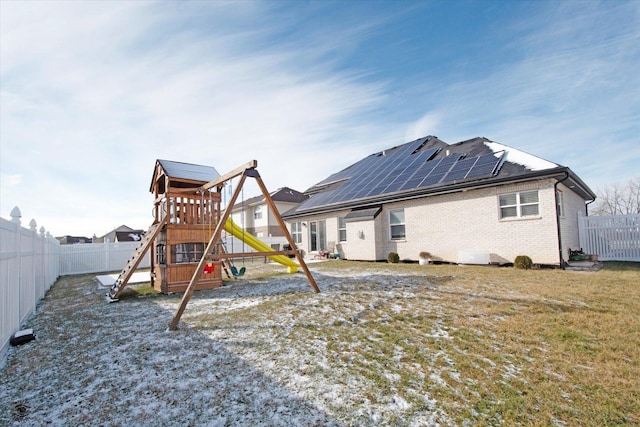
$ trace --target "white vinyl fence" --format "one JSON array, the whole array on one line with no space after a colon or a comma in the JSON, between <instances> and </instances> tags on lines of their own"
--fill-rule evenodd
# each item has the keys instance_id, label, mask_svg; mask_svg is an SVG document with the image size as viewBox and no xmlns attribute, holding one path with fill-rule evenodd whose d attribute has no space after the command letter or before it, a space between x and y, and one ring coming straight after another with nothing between
<instances>
[{"instance_id":1,"label":"white vinyl fence","mask_svg":"<svg viewBox=\"0 0 640 427\"><path fill-rule=\"evenodd\" d=\"M94 243L65 245L61 245L60 250L60 275L84 274L88 273L111 272L122 270L126 263L132 256L135 250L139 246L140 242L116 242L114 243ZM138 268L150 268L150 254L148 251L145 256L139 264Z\"/></svg>"},{"instance_id":2,"label":"white vinyl fence","mask_svg":"<svg viewBox=\"0 0 640 427\"><path fill-rule=\"evenodd\" d=\"M20 219L21 215L18 208L13 208L11 221L0 218L0 355L4 352L13 333L18 330L23 322L34 310L39 300L43 298L45 294L59 276L59 242L41 227L38 233L35 220L31 220L29 230L21 227Z\"/></svg>"},{"instance_id":3,"label":"white vinyl fence","mask_svg":"<svg viewBox=\"0 0 640 427\"><path fill-rule=\"evenodd\" d=\"M595 216L583 217L579 217L579 235L580 245L584 252L588 254L597 254L599 259L603 261L631 261L640 262L640 214L633 214L629 215Z\"/></svg>"},{"instance_id":4,"label":"white vinyl fence","mask_svg":"<svg viewBox=\"0 0 640 427\"><path fill-rule=\"evenodd\" d=\"M30 220L29 229L21 227L21 211L16 206L11 213L12 221L0 218L0 358L7 348L11 335L21 328L28 316L33 312L40 301L59 276L66 275L121 271L140 243L134 242L62 245L52 236L42 226L38 232L35 220ZM150 260L148 252L137 268L150 268Z\"/></svg>"}]
</instances>

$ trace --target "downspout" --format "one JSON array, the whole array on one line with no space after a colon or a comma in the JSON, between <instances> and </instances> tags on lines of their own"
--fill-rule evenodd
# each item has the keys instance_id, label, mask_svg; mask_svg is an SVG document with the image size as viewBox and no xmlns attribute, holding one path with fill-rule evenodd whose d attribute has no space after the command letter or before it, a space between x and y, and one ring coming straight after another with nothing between
<instances>
[{"instance_id":1,"label":"downspout","mask_svg":"<svg viewBox=\"0 0 640 427\"><path fill-rule=\"evenodd\" d=\"M563 257L562 248L561 229L560 222L560 216L558 208L558 185L569 178L569 173L566 171L564 171L565 177L557 181L554 185L554 196L555 202L556 216L557 236L558 240L559 256L560 266L564 271L566 264Z\"/></svg>"},{"instance_id":2,"label":"downspout","mask_svg":"<svg viewBox=\"0 0 640 427\"><path fill-rule=\"evenodd\" d=\"M585 204L585 215L588 216L589 216L588 212L588 208L591 203L595 202L596 199L594 197L594 199Z\"/></svg>"}]
</instances>

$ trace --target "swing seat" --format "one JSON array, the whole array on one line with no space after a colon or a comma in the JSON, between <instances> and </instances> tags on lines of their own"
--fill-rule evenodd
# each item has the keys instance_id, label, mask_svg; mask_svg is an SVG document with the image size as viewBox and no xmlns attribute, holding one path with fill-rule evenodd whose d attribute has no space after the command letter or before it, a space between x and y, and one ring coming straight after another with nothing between
<instances>
[{"instance_id":1,"label":"swing seat","mask_svg":"<svg viewBox=\"0 0 640 427\"><path fill-rule=\"evenodd\" d=\"M246 269L245 267L241 267L239 271L235 266L231 266L231 269L230 269L234 277L239 277L244 275L246 271Z\"/></svg>"}]
</instances>

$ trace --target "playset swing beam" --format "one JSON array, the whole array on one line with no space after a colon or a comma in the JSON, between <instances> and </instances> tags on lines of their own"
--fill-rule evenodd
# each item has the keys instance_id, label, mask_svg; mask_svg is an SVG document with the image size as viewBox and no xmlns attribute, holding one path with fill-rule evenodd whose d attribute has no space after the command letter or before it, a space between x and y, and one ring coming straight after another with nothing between
<instances>
[{"instance_id":1,"label":"playset swing beam","mask_svg":"<svg viewBox=\"0 0 640 427\"><path fill-rule=\"evenodd\" d=\"M231 171L226 174L199 187L198 191L206 191L215 187L220 187L227 181L240 176L240 180L210 238L191 280L184 293L181 302L168 327L169 330L176 330L181 318L201 276L205 266L209 262L220 261L241 255L245 257L284 256L294 254L299 264L315 293L320 293L319 289L304 260L302 255L297 249L292 237L289 232L257 170L257 161L253 160ZM218 253L215 249L217 244L221 239L222 230L226 228L231 212L239 196L247 177L255 179L267 203L290 246L291 250L250 252L239 254Z\"/></svg>"}]
</instances>

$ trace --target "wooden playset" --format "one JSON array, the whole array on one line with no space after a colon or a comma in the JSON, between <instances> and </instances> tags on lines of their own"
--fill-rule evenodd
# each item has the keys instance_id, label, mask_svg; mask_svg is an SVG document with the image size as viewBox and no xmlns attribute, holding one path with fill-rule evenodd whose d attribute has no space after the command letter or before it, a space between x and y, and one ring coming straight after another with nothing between
<instances>
[{"instance_id":1,"label":"wooden playset","mask_svg":"<svg viewBox=\"0 0 640 427\"><path fill-rule=\"evenodd\" d=\"M162 160L156 160L150 191L154 194L153 223L145 234L139 246L125 266L106 296L109 301L116 301L146 253L151 250L151 286L163 293L184 292L182 301L168 329L176 329L180 318L194 290L215 288L223 285L222 271L229 277L240 275L232 262L232 258L266 257L287 267L289 272L295 272L301 267L315 293L319 290L276 207L257 170L257 161L252 161L222 176L212 167ZM255 179L289 244L290 250L274 250L231 221L230 214L240 194L247 176ZM257 252L228 253L221 238L224 230L254 248ZM239 181L230 199L222 209L222 193L226 183L238 177ZM296 256L297 265L288 255Z\"/></svg>"}]
</instances>

